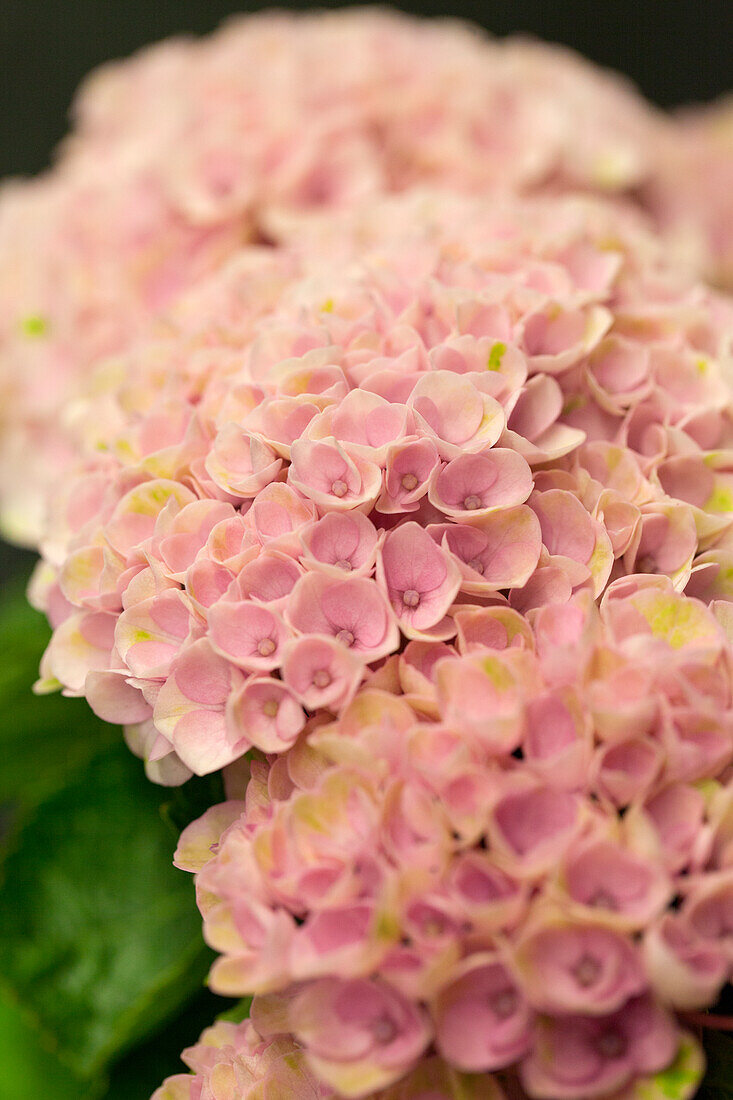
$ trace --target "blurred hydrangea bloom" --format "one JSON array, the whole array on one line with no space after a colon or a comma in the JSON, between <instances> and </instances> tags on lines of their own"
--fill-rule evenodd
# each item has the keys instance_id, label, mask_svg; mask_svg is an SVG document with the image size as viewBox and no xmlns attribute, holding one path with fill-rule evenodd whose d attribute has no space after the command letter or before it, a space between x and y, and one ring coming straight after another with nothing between
<instances>
[{"instance_id":1,"label":"blurred hydrangea bloom","mask_svg":"<svg viewBox=\"0 0 733 1100\"><path fill-rule=\"evenodd\" d=\"M680 111L674 139L660 146L658 166L647 183L643 199L659 227L677 241L677 247L713 281L728 288L733 288L733 97L727 96L706 106Z\"/></svg>"},{"instance_id":2,"label":"blurred hydrangea bloom","mask_svg":"<svg viewBox=\"0 0 733 1100\"><path fill-rule=\"evenodd\" d=\"M708 242L719 255L718 230L701 250L695 230L697 216L724 224L717 212L729 193L713 185L703 211L677 191L680 172L673 155L680 141L676 125L650 107L625 81L591 66L565 49L520 41L499 42L459 23L419 21L399 14L367 10L315 15L264 14L233 21L205 41L172 40L145 50L130 61L106 65L87 80L74 107L74 128L51 171L33 182L9 182L0 196L0 514L6 535L35 545L50 484L76 453L76 401L89 392L88 372L94 360L132 345L155 315L249 241L277 241L278 216L292 210L344 208L367 195L404 190L421 183L476 193L586 191L643 201L665 221L695 259L706 263ZM673 183L651 193L661 170ZM687 161L692 179L698 149Z\"/></svg>"}]
</instances>

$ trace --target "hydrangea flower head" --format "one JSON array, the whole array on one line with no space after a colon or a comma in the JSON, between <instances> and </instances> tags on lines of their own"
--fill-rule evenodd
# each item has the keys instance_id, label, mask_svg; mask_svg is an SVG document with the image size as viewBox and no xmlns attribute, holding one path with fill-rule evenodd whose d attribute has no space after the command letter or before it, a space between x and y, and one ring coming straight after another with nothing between
<instances>
[{"instance_id":1,"label":"hydrangea flower head","mask_svg":"<svg viewBox=\"0 0 733 1100\"><path fill-rule=\"evenodd\" d=\"M250 1021L216 1023L183 1057L191 1072L165 1081L154 1100L658 1100L693 1096L703 1058L684 1016L713 1006L733 967L733 501L732 302L690 273L730 276L728 107L674 121L652 110L623 83L562 51L526 42L497 43L461 25L365 11L296 16L268 13L232 23L204 42L172 41L98 72L77 99L74 130L52 171L36 182L8 185L0 198L0 520L14 537L35 541L42 502L48 505L32 595L54 627L37 688L86 696L97 715L119 724L153 780L172 785L222 769L228 798L185 830L176 863L194 875L217 993L253 998ZM701 162L710 201L697 209Z\"/></svg>"}]
</instances>

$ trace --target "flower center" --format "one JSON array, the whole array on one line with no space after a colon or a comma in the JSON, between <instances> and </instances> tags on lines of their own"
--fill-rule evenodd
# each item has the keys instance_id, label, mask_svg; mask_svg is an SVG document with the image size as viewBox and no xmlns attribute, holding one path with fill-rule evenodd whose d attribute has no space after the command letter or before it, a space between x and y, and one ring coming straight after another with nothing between
<instances>
[{"instance_id":1,"label":"flower center","mask_svg":"<svg viewBox=\"0 0 733 1100\"><path fill-rule=\"evenodd\" d=\"M351 571L353 567L351 562L347 559L340 559L335 562L335 566L345 571Z\"/></svg>"},{"instance_id":2,"label":"flower center","mask_svg":"<svg viewBox=\"0 0 733 1100\"><path fill-rule=\"evenodd\" d=\"M414 608L418 606L420 602L420 594L415 590L411 589L404 591L402 599L404 605L411 608Z\"/></svg>"},{"instance_id":3,"label":"flower center","mask_svg":"<svg viewBox=\"0 0 733 1100\"><path fill-rule=\"evenodd\" d=\"M354 643L355 639L353 633L346 629L340 629L336 635L337 640L346 646L351 647Z\"/></svg>"},{"instance_id":4,"label":"flower center","mask_svg":"<svg viewBox=\"0 0 733 1100\"><path fill-rule=\"evenodd\" d=\"M323 689L329 686L332 681L332 677L326 668L315 670L312 679L312 681L315 687L319 689Z\"/></svg>"},{"instance_id":5,"label":"flower center","mask_svg":"<svg viewBox=\"0 0 733 1100\"><path fill-rule=\"evenodd\" d=\"M374 1020L371 1026L371 1031L376 1042L382 1045L386 1045L393 1041L397 1034L397 1029L393 1021L388 1016L384 1015Z\"/></svg>"},{"instance_id":6,"label":"flower center","mask_svg":"<svg viewBox=\"0 0 733 1100\"><path fill-rule=\"evenodd\" d=\"M607 1030L598 1039L596 1045L599 1054L606 1059L614 1059L622 1057L626 1052L628 1045L626 1038L616 1030Z\"/></svg>"},{"instance_id":7,"label":"flower center","mask_svg":"<svg viewBox=\"0 0 733 1100\"><path fill-rule=\"evenodd\" d=\"M589 905L593 907L614 910L616 909L616 904L612 896L602 889L599 889L589 901Z\"/></svg>"},{"instance_id":8,"label":"flower center","mask_svg":"<svg viewBox=\"0 0 733 1100\"><path fill-rule=\"evenodd\" d=\"M572 972L577 982L581 987L586 988L590 987L597 981L601 971L601 966L597 959L585 953L579 960L575 966Z\"/></svg>"},{"instance_id":9,"label":"flower center","mask_svg":"<svg viewBox=\"0 0 733 1100\"><path fill-rule=\"evenodd\" d=\"M339 498L341 498L346 495L348 488L346 482L341 479L338 479L333 482L331 486L331 494Z\"/></svg>"},{"instance_id":10,"label":"flower center","mask_svg":"<svg viewBox=\"0 0 733 1100\"><path fill-rule=\"evenodd\" d=\"M484 571L484 564L477 558L475 558L466 563L469 568L482 575L483 575Z\"/></svg>"},{"instance_id":11,"label":"flower center","mask_svg":"<svg viewBox=\"0 0 733 1100\"><path fill-rule=\"evenodd\" d=\"M414 490L418 484L418 477L413 473L407 473L402 477L401 482L402 487L408 492Z\"/></svg>"},{"instance_id":12,"label":"flower center","mask_svg":"<svg viewBox=\"0 0 733 1100\"><path fill-rule=\"evenodd\" d=\"M476 494L470 494L464 499L463 506L465 510L476 510L482 507L482 499Z\"/></svg>"},{"instance_id":13,"label":"flower center","mask_svg":"<svg viewBox=\"0 0 733 1100\"><path fill-rule=\"evenodd\" d=\"M506 988L490 998L490 1007L494 1014L500 1019L506 1019L513 1015L517 1008L518 1004L518 997L516 991L510 988Z\"/></svg>"},{"instance_id":14,"label":"flower center","mask_svg":"<svg viewBox=\"0 0 733 1100\"><path fill-rule=\"evenodd\" d=\"M264 638L259 641L257 648L259 654L264 657L270 656L276 650L276 645L272 638Z\"/></svg>"},{"instance_id":15,"label":"flower center","mask_svg":"<svg viewBox=\"0 0 733 1100\"><path fill-rule=\"evenodd\" d=\"M269 718L275 718L278 711L278 701L273 698L266 700L263 706L263 714Z\"/></svg>"}]
</instances>

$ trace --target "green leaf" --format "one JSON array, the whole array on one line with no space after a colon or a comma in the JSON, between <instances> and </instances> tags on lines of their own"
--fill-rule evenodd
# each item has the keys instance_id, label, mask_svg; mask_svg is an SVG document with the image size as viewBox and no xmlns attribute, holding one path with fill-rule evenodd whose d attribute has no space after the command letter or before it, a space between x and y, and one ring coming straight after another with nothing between
<instances>
[{"instance_id":1,"label":"green leaf","mask_svg":"<svg viewBox=\"0 0 733 1100\"><path fill-rule=\"evenodd\" d=\"M100 1085L95 1086L83 1083L48 1050L44 1048L36 1031L23 1017L19 1009L10 1002L9 998L0 994L0 1072L2 1076L2 1100L29 1100L34 1097L52 1096L54 1100L90 1100L99 1095Z\"/></svg>"},{"instance_id":2,"label":"green leaf","mask_svg":"<svg viewBox=\"0 0 733 1100\"><path fill-rule=\"evenodd\" d=\"M5 860L5 879L0 890L0 974L65 1063L81 1076L91 1076L119 1052L169 1018L201 986L212 956L202 945L200 921L189 876L173 869L171 837L159 813L160 791L146 781L140 764L121 743L82 767L68 786L43 803L16 838L16 847Z\"/></svg>"}]
</instances>

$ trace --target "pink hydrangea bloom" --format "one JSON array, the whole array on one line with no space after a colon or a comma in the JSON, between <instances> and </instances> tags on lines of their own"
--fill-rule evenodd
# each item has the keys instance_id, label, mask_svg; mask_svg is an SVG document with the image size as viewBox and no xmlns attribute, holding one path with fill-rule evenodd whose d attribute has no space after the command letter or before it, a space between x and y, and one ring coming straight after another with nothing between
<instances>
[{"instance_id":1,"label":"pink hydrangea bloom","mask_svg":"<svg viewBox=\"0 0 733 1100\"><path fill-rule=\"evenodd\" d=\"M524 719L529 657L521 619L544 609L557 665L565 646L581 660L590 642L562 607L582 592L599 599L612 583L641 573L655 579L630 603L609 602L608 615L620 641L642 621L677 613L676 594L687 587L698 599L680 620L710 642L722 629L703 609L730 598L725 583L733 503L728 457L732 433L724 370L731 305L671 267L635 217L578 199L481 201L424 194L368 203L357 212L301 221L302 235L273 255L268 280L246 251L169 313L166 328L125 358L123 374L103 372L100 395L84 416L89 445L78 473L58 496L33 591L56 629L43 663L42 688L87 695L99 714L128 726L128 740L145 754L150 774L166 783L227 766L254 746L267 753L288 749L312 716L336 716L407 642L399 676L427 715L442 707L448 722L474 730L497 749L514 751L527 734L526 753L545 782L566 788L555 810L559 844L575 819L574 789L592 763L602 796L619 805L657 778L669 757L681 782L702 779L726 760L729 732L719 725L698 731L692 718L656 739L649 736L649 692L640 670L620 688L616 669L593 688L591 713L607 741L593 760L590 721L560 671ZM540 794L522 784L492 810L494 843L529 869L554 860L554 847L515 833ZM648 382L611 393L617 369L596 359L605 346L605 358L648 362ZM492 681L483 648L501 644L514 652ZM430 646L457 647L467 660L436 669ZM486 707L497 719L485 729Z\"/></svg>"},{"instance_id":2,"label":"pink hydrangea bloom","mask_svg":"<svg viewBox=\"0 0 733 1100\"><path fill-rule=\"evenodd\" d=\"M567 50L525 41L501 42L456 21L420 21L397 13L350 11L312 14L265 13L233 21L205 40L176 39L149 48L127 61L105 65L85 82L74 105L74 125L51 170L35 181L8 183L0 199L0 510L6 534L36 544L50 482L75 458L80 440L79 405L99 392L88 376L95 360L124 352L149 332L150 320L228 260L245 243L277 244L292 215L305 210L350 208L367 195L401 192L422 184L473 194L584 191L639 200L688 252L728 262L726 144L719 154L715 147L718 122L678 123L654 110L624 80L590 65ZM568 364L584 347L585 310L573 308L554 320L539 303L520 342L535 366ZM271 456L228 433L207 458L208 475L224 490L254 485ZM515 413L526 447L558 453L572 437L536 413L529 393ZM288 436L288 423L324 412L319 403L296 410L290 393L268 412L269 426ZM587 255L580 249L571 262L589 285L607 278L615 258ZM389 426L389 415L351 426L378 439ZM435 368L465 354L460 339L434 358ZM704 175L709 200L698 202L696 170L703 158L711 163Z\"/></svg>"}]
</instances>

